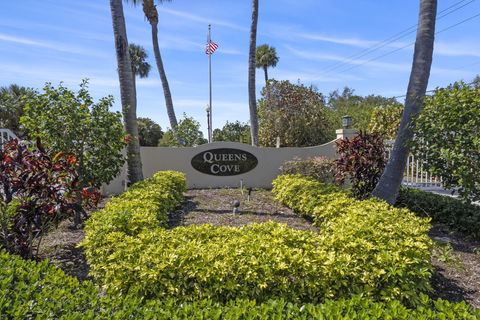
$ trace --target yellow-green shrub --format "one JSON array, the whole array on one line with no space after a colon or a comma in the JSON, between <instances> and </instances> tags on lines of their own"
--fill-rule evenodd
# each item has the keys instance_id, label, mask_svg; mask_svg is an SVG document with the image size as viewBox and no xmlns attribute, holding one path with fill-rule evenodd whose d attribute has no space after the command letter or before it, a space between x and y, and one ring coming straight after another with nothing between
<instances>
[{"instance_id":1,"label":"yellow-green shrub","mask_svg":"<svg viewBox=\"0 0 480 320\"><path fill-rule=\"evenodd\" d=\"M205 299L184 303L180 303L174 299L160 300L147 300L142 297L131 295L124 296L108 295L99 296L91 280L80 282L75 278L65 275L62 271L45 261L40 263L24 260L0 250L0 319L100 320L153 319L226 319L230 320L251 319L261 320L268 319L382 319L414 320L418 319L433 320L439 319L452 320L472 320L480 318L480 310L474 310L465 303L453 303L443 300L431 300L426 297L422 297L422 306L415 309L408 309L397 301L379 302L360 296L335 301L329 300L322 304L296 304L283 299L261 302L243 299L230 300L224 304Z\"/></svg>"},{"instance_id":2,"label":"yellow-green shrub","mask_svg":"<svg viewBox=\"0 0 480 320\"><path fill-rule=\"evenodd\" d=\"M174 209L183 199L183 193L186 189L186 179L182 173L171 171L163 171L157 173L152 177L134 185L121 195L110 200L103 209L95 212L87 222L85 229L85 238L82 243L91 267L91 274L99 278L110 271L104 268L106 263L115 259L115 255L122 254L121 249L129 239L136 239L137 235L143 231L154 230L166 226L168 219L168 213Z\"/></svg>"},{"instance_id":3,"label":"yellow-green shrub","mask_svg":"<svg viewBox=\"0 0 480 320\"><path fill-rule=\"evenodd\" d=\"M360 286L367 294L372 291L382 299L394 296L406 301L415 302L419 292L429 291L429 278L431 274L430 254L431 242L427 234L430 226L427 219L419 218L408 210L394 208L381 201L372 199L361 201L349 197L338 189L323 184L302 176L280 176L274 182L274 192L278 200L293 207L296 211L313 219L315 224L321 228L321 246L329 249L335 256L335 263L331 267L332 279L341 279L353 287ZM333 288L344 285L336 281L331 284ZM353 278L348 278L349 274L356 274Z\"/></svg>"},{"instance_id":4,"label":"yellow-green shrub","mask_svg":"<svg viewBox=\"0 0 480 320\"><path fill-rule=\"evenodd\" d=\"M427 291L430 272L429 253L430 242L426 234L428 221L416 217L406 210L395 209L378 200L358 201L349 198L340 189L297 176L281 177L275 182L275 192L299 212L311 215L321 228L321 234L292 229L277 223L254 224L239 228L206 225L183 227L168 230L162 227L161 218L167 213L165 202L171 203L170 209L180 199L178 191L184 187L184 177L171 173L160 173L150 180L137 185L93 216L86 228L85 250L91 266L91 274L110 293L128 294L149 299L173 299L192 301L203 298L223 302L233 299L254 299L258 301L281 298L294 302L321 302L327 299L345 298L358 294L384 301L399 299L417 304L420 292ZM157 209L161 211L160 220L154 220L159 217Z\"/></svg>"}]
</instances>

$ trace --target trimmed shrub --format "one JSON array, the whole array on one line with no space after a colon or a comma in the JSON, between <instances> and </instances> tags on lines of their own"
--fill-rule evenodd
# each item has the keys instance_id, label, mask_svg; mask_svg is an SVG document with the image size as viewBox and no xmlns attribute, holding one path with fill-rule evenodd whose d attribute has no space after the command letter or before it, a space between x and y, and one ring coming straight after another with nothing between
<instances>
[{"instance_id":1,"label":"trimmed shrub","mask_svg":"<svg viewBox=\"0 0 480 320\"><path fill-rule=\"evenodd\" d=\"M90 263L90 274L99 279L104 278L109 271L104 268L105 265L114 260L114 255L118 255L121 248L125 246L129 239L135 239L138 234L155 230L166 226L168 221L168 214L183 200L183 193L186 189L186 179L182 173L171 171L157 172L153 177L137 183L130 187L128 191L108 202L104 209L95 212L87 222L85 229L85 238L81 244L84 248L86 256Z\"/></svg>"},{"instance_id":2,"label":"trimmed shrub","mask_svg":"<svg viewBox=\"0 0 480 320\"><path fill-rule=\"evenodd\" d=\"M425 305L417 309L408 309L397 301L379 303L363 297L357 296L350 299L335 301L329 300L320 305L308 304L295 304L282 299L276 300L271 300L261 303L251 300L231 300L224 304L217 303L210 300L202 300L186 303L178 304L171 300L162 302L158 301L149 301L145 303L140 299L132 299L114 300L115 305L109 304L109 308L94 318L88 319L170 319L215 319L235 320L248 319L254 320L277 319L315 319L338 320L364 319L381 320L387 319L406 320L415 320L419 319L432 320L442 319L449 320L475 320L480 316L480 312L473 309L465 303L453 303L443 300L431 301L425 298Z\"/></svg>"},{"instance_id":3,"label":"trimmed shrub","mask_svg":"<svg viewBox=\"0 0 480 320\"><path fill-rule=\"evenodd\" d=\"M350 198L336 187L326 185L309 178L298 176L280 176L274 182L274 191L277 199L290 206L303 215L310 216L316 225L322 229L318 246L327 248L335 258L329 269L331 279L335 280L329 286L338 296L342 296L343 285L350 292L360 292L377 297L381 300L398 299L412 303L418 303L418 293L430 291L429 279L431 272L430 255L431 241L427 234L430 227L427 219L419 218L408 210L394 208L381 201L372 199L361 201Z\"/></svg>"},{"instance_id":4,"label":"trimmed shrub","mask_svg":"<svg viewBox=\"0 0 480 320\"><path fill-rule=\"evenodd\" d=\"M407 208L422 217L430 217L434 223L439 223L446 224L452 229L460 232L475 239L480 239L480 206L466 203L461 200L415 189L405 188L401 188L397 199L396 206Z\"/></svg>"},{"instance_id":5,"label":"trimmed shrub","mask_svg":"<svg viewBox=\"0 0 480 320\"><path fill-rule=\"evenodd\" d=\"M322 305L304 304L296 304L283 300L271 300L261 303L251 300L230 300L225 305L206 299L180 304L174 300L146 300L141 297L129 296L124 297L107 295L100 297L90 281L79 282L74 278L66 275L60 270L46 262L37 263L32 261L27 261L0 251L0 318L5 319L65 319L74 320L173 319L227 319L231 320L250 319L365 319L431 319L472 320L480 318L480 311L473 309L465 303L452 303L442 300L431 301L426 297L422 297L422 306L416 309L408 309L397 301L375 302L370 299L359 296L337 301L328 300Z\"/></svg>"},{"instance_id":6,"label":"trimmed shrub","mask_svg":"<svg viewBox=\"0 0 480 320\"><path fill-rule=\"evenodd\" d=\"M334 175L334 162L326 157L320 156L302 160L300 159L295 159L290 161L286 161L280 168L282 174L299 174L313 178L321 182L329 183L333 183L335 179Z\"/></svg>"},{"instance_id":7,"label":"trimmed shrub","mask_svg":"<svg viewBox=\"0 0 480 320\"><path fill-rule=\"evenodd\" d=\"M50 265L45 261L38 263L21 259L20 257L8 254L0 250L0 319L57 319L64 315L82 314L88 312L97 299L97 292L92 283L88 281L81 283L75 278L65 275L63 271Z\"/></svg>"}]
</instances>

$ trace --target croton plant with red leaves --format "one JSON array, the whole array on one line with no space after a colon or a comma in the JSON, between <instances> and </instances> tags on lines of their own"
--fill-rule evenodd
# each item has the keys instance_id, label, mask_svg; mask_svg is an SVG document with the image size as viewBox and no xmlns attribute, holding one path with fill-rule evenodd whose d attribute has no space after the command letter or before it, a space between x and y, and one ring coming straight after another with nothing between
<instances>
[{"instance_id":1,"label":"croton plant with red leaves","mask_svg":"<svg viewBox=\"0 0 480 320\"><path fill-rule=\"evenodd\" d=\"M0 199L4 208L10 204L16 206L11 215L2 214L2 218L0 239L4 247L9 251L20 255L25 258L33 258L35 249L38 249L42 235L47 227L69 214L81 209L76 203L74 195L75 189L78 184L78 175L75 169L76 158L70 154L58 153L52 157L44 150L39 139L34 149L30 148L25 144L15 139L3 145L0 149Z\"/></svg>"}]
</instances>

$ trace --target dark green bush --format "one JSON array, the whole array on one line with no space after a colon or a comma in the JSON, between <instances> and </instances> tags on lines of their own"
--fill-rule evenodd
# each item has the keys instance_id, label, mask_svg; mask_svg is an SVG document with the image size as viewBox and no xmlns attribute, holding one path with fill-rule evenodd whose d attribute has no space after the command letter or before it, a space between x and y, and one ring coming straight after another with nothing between
<instances>
[{"instance_id":1,"label":"dark green bush","mask_svg":"<svg viewBox=\"0 0 480 320\"><path fill-rule=\"evenodd\" d=\"M171 300L165 302L153 301L143 302L139 299L132 299L114 300L113 304L109 303L105 311L91 319L172 319L184 319L235 320L248 319L252 320L285 319L314 319L337 320L365 319L378 320L390 319L401 320L436 320L440 319L451 320L472 320L480 318L480 312L474 310L465 303L452 303L442 300L430 301L425 297L425 305L417 309L408 309L397 301L379 303L363 297L357 296L350 299L335 301L329 300L320 305L306 304L296 304L283 300L271 300L261 303L251 300L231 300L224 304L215 303L210 300L202 300L186 303L180 305Z\"/></svg>"},{"instance_id":2,"label":"dark green bush","mask_svg":"<svg viewBox=\"0 0 480 320\"><path fill-rule=\"evenodd\" d=\"M39 263L25 260L0 250L0 319L57 319L66 314L81 314L90 310L97 300L97 291L91 282L80 283L77 279L66 275L59 269L50 265L46 261Z\"/></svg>"},{"instance_id":3,"label":"dark green bush","mask_svg":"<svg viewBox=\"0 0 480 320\"><path fill-rule=\"evenodd\" d=\"M323 184L305 176L279 176L274 182L274 191L277 199L304 215L310 216L321 229L319 245L335 256L335 263L329 267L329 279L335 280L328 286L336 292L335 297L343 296L347 293L360 292L387 300L393 298L414 303L418 302L418 294L430 290L429 280L431 273L430 255L431 241L427 234L430 227L427 219L419 218L408 210L394 208L379 200L368 200L360 201L349 197L337 187ZM349 289L344 291L343 285Z\"/></svg>"},{"instance_id":4,"label":"dark green bush","mask_svg":"<svg viewBox=\"0 0 480 320\"><path fill-rule=\"evenodd\" d=\"M337 301L328 300L322 305L304 304L296 304L283 300L271 300L261 303L251 300L231 300L224 304L217 303L206 299L180 304L174 300L146 300L142 297L127 296L123 297L107 295L100 297L90 281L80 282L45 262L39 263L24 260L0 251L0 319L25 320L31 319L98 320L151 319L225 319L233 320L248 319L329 319L333 320L342 319L431 319L472 320L480 318L480 312L463 303L452 303L442 300L432 301L422 296L422 306L416 309L408 309L397 301L378 302L359 296Z\"/></svg>"},{"instance_id":5,"label":"dark green bush","mask_svg":"<svg viewBox=\"0 0 480 320\"><path fill-rule=\"evenodd\" d=\"M448 225L452 229L461 232L476 239L480 239L480 206L466 203L461 200L415 189L405 188L401 188L397 199L396 206L407 208L422 217L430 217L434 223L440 223Z\"/></svg>"},{"instance_id":6,"label":"dark green bush","mask_svg":"<svg viewBox=\"0 0 480 320\"><path fill-rule=\"evenodd\" d=\"M289 161L285 162L280 169L282 174L300 174L306 176L311 177L319 181L327 183L333 183L335 179L334 167L333 166L333 161L325 157L320 156L302 160L300 159L296 159Z\"/></svg>"}]
</instances>

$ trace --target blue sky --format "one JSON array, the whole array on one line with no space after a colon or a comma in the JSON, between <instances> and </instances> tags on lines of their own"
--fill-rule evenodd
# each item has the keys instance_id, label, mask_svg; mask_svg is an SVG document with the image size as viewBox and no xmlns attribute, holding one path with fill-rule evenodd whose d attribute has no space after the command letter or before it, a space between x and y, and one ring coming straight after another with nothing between
<instances>
[{"instance_id":1,"label":"blue sky","mask_svg":"<svg viewBox=\"0 0 480 320\"><path fill-rule=\"evenodd\" d=\"M257 45L266 43L276 48L280 60L276 68L269 70L269 76L276 79L315 85L323 94L349 85L360 95L377 94L387 96L405 95L412 59L415 30L375 51L361 56L362 53L394 35L416 25L418 16L418 0L260 0ZM109 1L91 0L76 1L54 0L22 0L18 1L3 1L0 13L0 87L13 83L40 89L47 81L57 85L60 81L75 90L83 78L90 78L90 90L95 98L111 94L115 96L115 110L120 110L119 91ZM208 102L208 59L204 52L208 24L212 23L212 38L220 47L213 56L213 120L215 128L220 127L227 121L248 121L247 71L251 1L215 0L204 1L176 0L158 6L160 18L159 33L162 56L171 88L176 113L179 119L184 112L200 121L205 132L206 122L205 108ZM436 41L429 89L463 79L469 81L480 73L480 15L480 0L440 0ZM152 71L148 79L137 80L138 116L151 117L165 129L168 125L162 89L151 50L150 28L140 7L124 4L129 41L144 46L149 53ZM262 70L257 71L257 88L259 92L264 83Z\"/></svg>"}]
</instances>

